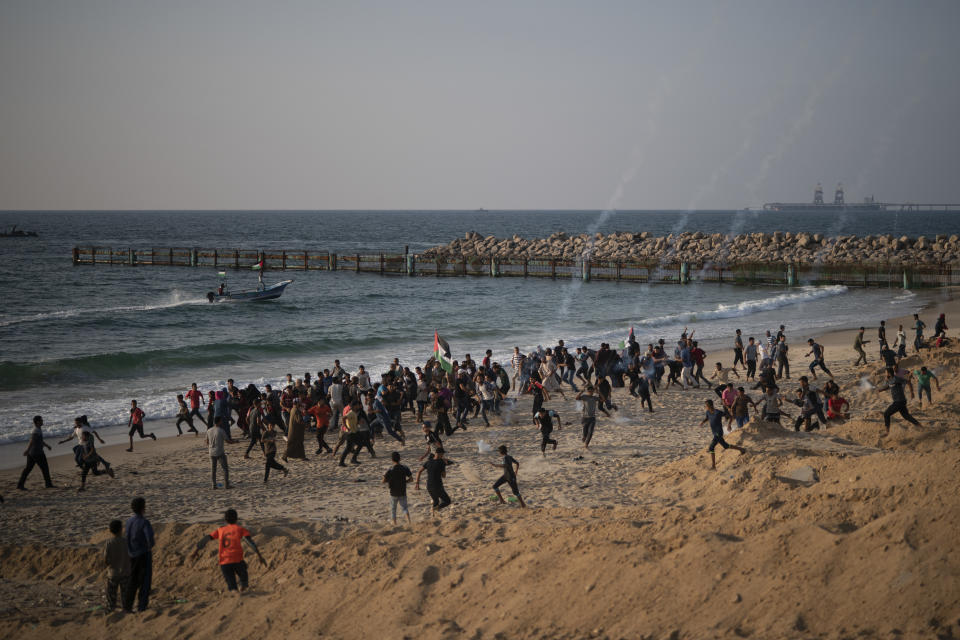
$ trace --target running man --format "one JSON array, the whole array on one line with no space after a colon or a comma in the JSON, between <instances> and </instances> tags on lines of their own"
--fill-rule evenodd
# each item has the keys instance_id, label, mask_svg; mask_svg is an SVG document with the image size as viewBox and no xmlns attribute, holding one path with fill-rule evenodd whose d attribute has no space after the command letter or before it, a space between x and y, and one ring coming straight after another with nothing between
<instances>
[{"instance_id":1,"label":"running man","mask_svg":"<svg viewBox=\"0 0 960 640\"><path fill-rule=\"evenodd\" d=\"M832 374L826 366L824 360L824 350L822 346L815 342L813 338L807 339L810 349L805 356L813 355L813 361L809 364L809 369L814 380L818 379L817 378L814 368L819 366L832 380L833 378Z\"/></svg>"},{"instance_id":2,"label":"running man","mask_svg":"<svg viewBox=\"0 0 960 640\"><path fill-rule=\"evenodd\" d=\"M157 437L152 433L145 435L144 433L143 420L146 414L137 405L137 400L132 400L131 403L130 417L128 421L129 433L129 448L125 451L133 453L133 436L135 433L139 434L140 439L151 438L155 441Z\"/></svg>"},{"instance_id":3,"label":"running man","mask_svg":"<svg viewBox=\"0 0 960 640\"><path fill-rule=\"evenodd\" d=\"M584 443L584 448L588 449L594 433L596 424L596 412L598 409L608 417L612 417L610 415L600 402L598 397L594 395L594 389L592 385L587 385L585 389L577 394L575 399L581 403L582 442Z\"/></svg>"},{"instance_id":4,"label":"running man","mask_svg":"<svg viewBox=\"0 0 960 640\"><path fill-rule=\"evenodd\" d=\"M931 389L931 380L935 382L939 393L940 389L939 380L933 372L929 371L926 366L922 366L919 370L915 370L914 373L918 379L918 388L917 393L919 401L919 405L922 409L922 400L924 392L926 392L928 401L928 405L932 404Z\"/></svg>"},{"instance_id":5,"label":"running man","mask_svg":"<svg viewBox=\"0 0 960 640\"><path fill-rule=\"evenodd\" d=\"M552 417L557 417L557 430L561 429L559 416L554 412L550 411L542 407L534 420L537 425L541 434L541 451L544 458L547 445L552 443L553 451L557 449L558 442L550 437L554 427Z\"/></svg>"},{"instance_id":6,"label":"running man","mask_svg":"<svg viewBox=\"0 0 960 640\"><path fill-rule=\"evenodd\" d=\"M506 445L500 445L498 451L503 457L501 463L489 463L495 467L502 468L504 474L494 483L493 488L501 505L506 503L499 488L503 484L508 484L514 496L516 496L522 508L526 508L525 502L519 491L516 476L520 466L519 462L509 455Z\"/></svg>"},{"instance_id":7,"label":"running man","mask_svg":"<svg viewBox=\"0 0 960 640\"><path fill-rule=\"evenodd\" d=\"M914 397L914 391L912 383L909 379L905 379L895 375L893 371L887 369L887 377L885 385L876 389L877 393L890 390L892 402L884 412L883 415L885 426L884 436L889 435L890 425L890 420L893 414L898 413L907 421L919 427L922 427L921 423L912 416L907 409L907 402L904 390L904 385L909 388L911 399Z\"/></svg>"},{"instance_id":8,"label":"running man","mask_svg":"<svg viewBox=\"0 0 960 640\"><path fill-rule=\"evenodd\" d=\"M425 469L427 473L427 489L432 501L432 514L436 515L444 508L450 505L452 501L444 488L443 481L446 474L445 470L448 463L443 457L444 450L441 448L434 452L428 460L424 462L418 472L415 483L415 489L420 490L420 477Z\"/></svg>"},{"instance_id":9,"label":"running man","mask_svg":"<svg viewBox=\"0 0 960 640\"><path fill-rule=\"evenodd\" d=\"M724 368L720 362L715 363L715 370L710 378L711 381L716 379L719 383L717 387L714 388L714 392L718 397L722 397L723 392L727 389L729 382L728 383L729 374L733 374L739 379L740 377L735 368Z\"/></svg>"},{"instance_id":10,"label":"running man","mask_svg":"<svg viewBox=\"0 0 960 640\"><path fill-rule=\"evenodd\" d=\"M411 519L408 508L406 492L406 486L412 477L412 473L409 468L400 463L401 457L399 452L394 451L390 456L394 464L385 474L382 480L382 483L388 484L391 498L391 515L393 524L397 525L397 507L399 506L406 517L407 523L411 524Z\"/></svg>"},{"instance_id":11,"label":"running man","mask_svg":"<svg viewBox=\"0 0 960 640\"><path fill-rule=\"evenodd\" d=\"M198 432L193 423L190 412L184 400L184 396L178 393L177 397L178 407L178 411L176 423L176 427L178 431L178 437L184 433L180 427L181 423L186 422L188 426L188 432L192 432L198 435Z\"/></svg>"},{"instance_id":12,"label":"running man","mask_svg":"<svg viewBox=\"0 0 960 640\"><path fill-rule=\"evenodd\" d=\"M238 518L237 512L232 508L223 513L226 524L201 539L197 544L191 556L191 560L196 561L200 552L211 539L218 540L218 562L229 592L238 590L239 580L239 593L243 594L248 588L248 575L247 564L244 560L244 554L242 545L244 541L254 550L263 566L269 569L269 564L262 556L249 531L237 524Z\"/></svg>"},{"instance_id":13,"label":"running man","mask_svg":"<svg viewBox=\"0 0 960 640\"><path fill-rule=\"evenodd\" d=\"M716 470L715 449L718 444L725 449L731 448L738 451L742 454L746 452L744 448L736 445L731 445L726 442L723 436L723 418L729 415L725 412L717 411L712 400L707 400L705 403L706 412L705 417L701 422L699 426L709 423L713 437L711 443L708 448L711 458L711 470Z\"/></svg>"},{"instance_id":14,"label":"running man","mask_svg":"<svg viewBox=\"0 0 960 640\"><path fill-rule=\"evenodd\" d=\"M197 417L206 425L206 421L200 412L200 407L204 400L204 396L202 392L198 390L196 383L192 383L191 388L185 395L186 399L190 401L190 418Z\"/></svg>"}]
</instances>

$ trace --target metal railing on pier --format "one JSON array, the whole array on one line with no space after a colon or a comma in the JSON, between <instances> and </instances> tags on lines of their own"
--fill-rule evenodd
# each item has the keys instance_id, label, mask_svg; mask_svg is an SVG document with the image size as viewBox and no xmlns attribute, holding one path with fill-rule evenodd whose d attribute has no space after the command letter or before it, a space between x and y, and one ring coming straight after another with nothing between
<instances>
[{"instance_id":1,"label":"metal railing on pier","mask_svg":"<svg viewBox=\"0 0 960 640\"><path fill-rule=\"evenodd\" d=\"M305 249L274 251L240 249L174 248L118 248L77 245L72 252L73 265L109 265L247 269L262 262L264 270L337 271L390 275L451 277L456 276L527 277L635 282L656 284L702 282L791 286L832 284L856 287L910 288L960 286L960 270L947 265L843 264L767 263L708 264L585 260L554 258L490 257L450 258L409 254L341 254Z\"/></svg>"}]
</instances>

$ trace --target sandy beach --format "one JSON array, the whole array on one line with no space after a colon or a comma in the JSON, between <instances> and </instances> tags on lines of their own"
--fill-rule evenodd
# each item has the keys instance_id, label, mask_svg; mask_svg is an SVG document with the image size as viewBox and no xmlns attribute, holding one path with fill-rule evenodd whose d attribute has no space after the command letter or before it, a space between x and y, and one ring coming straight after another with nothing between
<instances>
[{"instance_id":1,"label":"sandy beach","mask_svg":"<svg viewBox=\"0 0 960 640\"><path fill-rule=\"evenodd\" d=\"M24 492L13 490L20 468L0 471L6 502L0 507L1 637L93 638L109 635L144 637L257 637L274 630L295 638L380 636L390 638L930 637L960 629L960 562L953 542L960 518L956 491L960 350L924 353L922 362L936 370L943 386L932 407L909 406L925 428L911 428L897 416L889 437L878 437L889 395L872 391L883 382L871 329L870 365L854 369L853 330L815 336L826 348L827 361L853 408L851 421L818 432L800 433L755 421L728 437L748 453L718 452L718 471L709 470L708 427L699 427L704 399L716 398L711 389L666 390L654 398L655 414L644 413L623 388L613 391L619 410L600 420L589 452L579 443L579 415L570 389L546 404L562 417L558 449L541 456L528 396L508 405L487 429L478 418L444 442L453 465L445 482L454 505L433 521L426 492L409 489L412 526L390 526L388 493L381 480L395 449L415 474L425 447L407 418L408 445L379 439L376 460L361 453L361 465L340 468L328 457L313 456L312 432L307 435L308 461L291 461L289 478L277 474L264 486L262 454L243 460L246 441L227 447L233 490L211 490L205 442L193 436L136 442L133 454L117 443L100 449L118 475L90 477L86 493L77 495L78 474L69 455L50 457L56 489L44 489L37 469ZM99 554L110 519L127 517L130 497L142 495L157 533L152 609L139 616L104 615ZM211 546L195 566L186 559L198 538L219 525L225 508L236 508L273 566L267 571L250 562L252 591L241 599L225 595ZM521 464L518 482L530 509L491 501L495 454L478 452L478 440L494 446L505 443ZM793 379L806 372L805 336L790 335ZM956 318L960 305L945 299L922 313L930 328L939 311ZM732 361L730 349L708 347L708 363ZM147 429L172 430L169 424L147 424ZM899 318L887 322L891 341ZM922 361L913 356L904 365L915 369Z\"/></svg>"}]
</instances>

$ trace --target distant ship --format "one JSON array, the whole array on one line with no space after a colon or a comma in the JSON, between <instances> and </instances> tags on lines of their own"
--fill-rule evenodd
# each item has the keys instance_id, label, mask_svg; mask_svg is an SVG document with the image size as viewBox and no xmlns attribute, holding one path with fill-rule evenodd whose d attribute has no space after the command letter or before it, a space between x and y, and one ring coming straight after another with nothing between
<instances>
[{"instance_id":1,"label":"distant ship","mask_svg":"<svg viewBox=\"0 0 960 640\"><path fill-rule=\"evenodd\" d=\"M813 202L804 203L776 202L767 203L763 204L763 210L773 212L797 213L818 212L839 212L862 213L893 211L920 211L960 213L960 204L916 203L892 203L876 202L873 196L865 197L862 203L846 203L843 183L838 183L832 204L824 201L822 185L818 183L815 188Z\"/></svg>"}]
</instances>

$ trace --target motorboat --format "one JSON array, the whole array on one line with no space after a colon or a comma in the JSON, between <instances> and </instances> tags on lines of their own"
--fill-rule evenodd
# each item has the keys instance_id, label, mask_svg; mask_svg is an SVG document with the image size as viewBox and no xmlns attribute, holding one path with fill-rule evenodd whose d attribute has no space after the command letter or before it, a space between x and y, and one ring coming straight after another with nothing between
<instances>
[{"instance_id":1,"label":"motorboat","mask_svg":"<svg viewBox=\"0 0 960 640\"><path fill-rule=\"evenodd\" d=\"M211 291L207 293L207 298L209 302L249 302L270 300L279 298L284 292L285 288L293 282L292 279L276 283L272 285L260 287L253 290L230 291L223 285L216 291Z\"/></svg>"}]
</instances>

